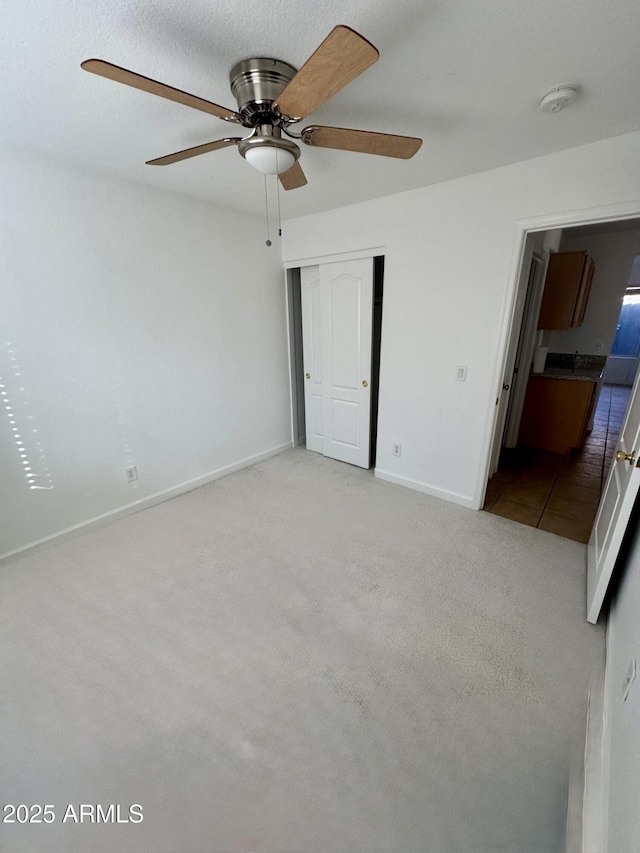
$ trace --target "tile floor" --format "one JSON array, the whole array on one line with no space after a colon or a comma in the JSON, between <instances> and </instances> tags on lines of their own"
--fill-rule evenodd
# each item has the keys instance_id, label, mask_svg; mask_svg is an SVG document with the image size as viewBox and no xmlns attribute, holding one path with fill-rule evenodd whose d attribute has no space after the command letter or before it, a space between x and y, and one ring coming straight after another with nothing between
<instances>
[{"instance_id":1,"label":"tile floor","mask_svg":"<svg viewBox=\"0 0 640 853\"><path fill-rule=\"evenodd\" d=\"M579 451L567 456L524 447L503 450L498 471L488 483L484 507L489 512L584 543L588 541L602 490L608 474L621 427L625 416L631 389L627 387L604 385L601 391L592 431Z\"/></svg>"}]
</instances>

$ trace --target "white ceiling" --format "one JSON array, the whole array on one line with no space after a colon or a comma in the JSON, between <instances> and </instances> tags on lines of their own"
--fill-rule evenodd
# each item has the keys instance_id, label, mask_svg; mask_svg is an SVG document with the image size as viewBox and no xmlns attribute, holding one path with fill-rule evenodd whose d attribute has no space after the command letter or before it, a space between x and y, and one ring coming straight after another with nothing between
<instances>
[{"instance_id":1,"label":"white ceiling","mask_svg":"<svg viewBox=\"0 0 640 853\"><path fill-rule=\"evenodd\" d=\"M264 210L263 180L232 147L166 167L146 167L145 160L229 135L230 125L196 111L83 72L79 62L90 57L100 58L235 109L228 81L229 70L238 60L258 55L283 59L299 67L335 25L342 22L359 31L380 49L380 61L300 125L314 122L423 137L423 147L411 162L303 146L301 162L309 181L308 187L280 194L283 218L324 210L465 175L639 129L640 5L636 0L456 0L321 0L181 0L5 0L0 11L1 68L0 141L11 147L37 150L85 167L259 214ZM578 84L581 94L573 107L555 115L542 114L537 104L545 89L563 83Z\"/></svg>"}]
</instances>

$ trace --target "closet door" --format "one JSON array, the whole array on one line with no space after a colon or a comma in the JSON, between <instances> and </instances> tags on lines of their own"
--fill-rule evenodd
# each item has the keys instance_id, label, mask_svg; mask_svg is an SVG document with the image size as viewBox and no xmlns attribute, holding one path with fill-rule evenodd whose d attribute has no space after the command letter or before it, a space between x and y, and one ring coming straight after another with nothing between
<instances>
[{"instance_id":1,"label":"closet door","mask_svg":"<svg viewBox=\"0 0 640 853\"><path fill-rule=\"evenodd\" d=\"M307 449L323 453L323 392L322 311L319 270L318 266L301 267L301 298L303 329L303 365L305 376L305 401L306 445Z\"/></svg>"},{"instance_id":2,"label":"closet door","mask_svg":"<svg viewBox=\"0 0 640 853\"><path fill-rule=\"evenodd\" d=\"M372 328L373 302L373 257L359 260L324 264L301 268L301 286L305 388L306 447L330 457L365 468L369 467L370 439Z\"/></svg>"},{"instance_id":3,"label":"closet door","mask_svg":"<svg viewBox=\"0 0 640 853\"><path fill-rule=\"evenodd\" d=\"M324 264L319 267L322 316L323 407L323 451L324 455L365 468L369 468L370 434L373 290L373 257L356 260Z\"/></svg>"}]
</instances>

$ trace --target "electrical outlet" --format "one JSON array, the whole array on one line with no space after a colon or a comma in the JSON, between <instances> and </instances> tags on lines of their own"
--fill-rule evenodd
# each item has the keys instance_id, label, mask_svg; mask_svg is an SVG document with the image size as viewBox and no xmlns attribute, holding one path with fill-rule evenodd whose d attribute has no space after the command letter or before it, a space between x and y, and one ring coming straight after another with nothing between
<instances>
[{"instance_id":1,"label":"electrical outlet","mask_svg":"<svg viewBox=\"0 0 640 853\"><path fill-rule=\"evenodd\" d=\"M401 457L402 444L393 443L392 447L392 455L396 457Z\"/></svg>"},{"instance_id":2,"label":"electrical outlet","mask_svg":"<svg viewBox=\"0 0 640 853\"><path fill-rule=\"evenodd\" d=\"M604 352L604 342L602 341L597 341L595 342L594 351L596 354L600 354Z\"/></svg>"},{"instance_id":3,"label":"electrical outlet","mask_svg":"<svg viewBox=\"0 0 640 853\"><path fill-rule=\"evenodd\" d=\"M456 369L456 381L460 381L462 382L466 381L467 369L467 365L459 365Z\"/></svg>"},{"instance_id":4,"label":"electrical outlet","mask_svg":"<svg viewBox=\"0 0 640 853\"><path fill-rule=\"evenodd\" d=\"M137 470L136 466L132 466L125 469L125 476L128 483L134 482L134 481L138 480Z\"/></svg>"},{"instance_id":5,"label":"electrical outlet","mask_svg":"<svg viewBox=\"0 0 640 853\"><path fill-rule=\"evenodd\" d=\"M633 683L636 677L636 659L633 657L623 681L622 688L622 697L623 701L626 701Z\"/></svg>"}]
</instances>

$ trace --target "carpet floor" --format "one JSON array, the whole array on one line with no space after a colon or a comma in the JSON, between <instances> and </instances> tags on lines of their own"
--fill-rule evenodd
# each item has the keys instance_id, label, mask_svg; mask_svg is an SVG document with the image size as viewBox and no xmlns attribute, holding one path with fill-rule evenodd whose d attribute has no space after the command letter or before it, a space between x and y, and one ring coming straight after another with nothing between
<instances>
[{"instance_id":1,"label":"carpet floor","mask_svg":"<svg viewBox=\"0 0 640 853\"><path fill-rule=\"evenodd\" d=\"M51 543L0 564L2 804L53 805L53 822L2 824L2 849L13 851L181 851L265 851L394 851L549 853L562 849L569 768L576 750L583 746L589 674L604 663L604 631L585 622L585 545L487 513L475 512L375 479L373 474L297 448L163 504L90 531ZM98 822L112 803L125 821L132 803L142 806L142 822Z\"/></svg>"}]
</instances>

